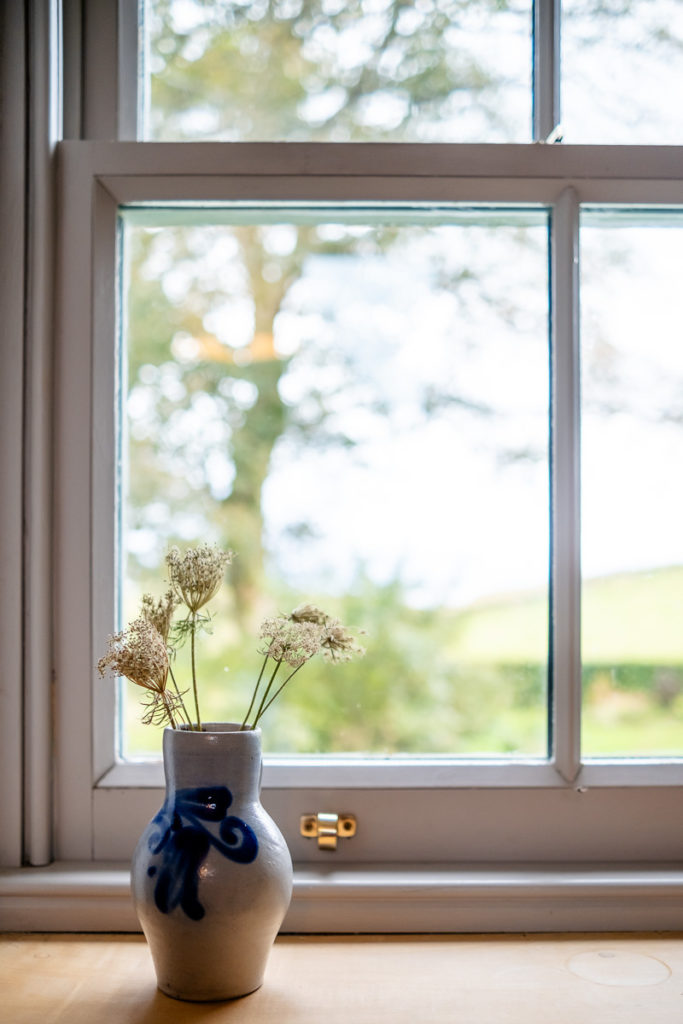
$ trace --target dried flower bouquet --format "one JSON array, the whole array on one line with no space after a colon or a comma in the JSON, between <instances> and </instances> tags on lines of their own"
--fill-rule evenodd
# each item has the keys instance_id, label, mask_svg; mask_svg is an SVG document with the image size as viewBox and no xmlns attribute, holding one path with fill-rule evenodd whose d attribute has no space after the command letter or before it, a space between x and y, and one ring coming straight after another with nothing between
<instances>
[{"instance_id":1,"label":"dried flower bouquet","mask_svg":"<svg viewBox=\"0 0 683 1024\"><path fill-rule=\"evenodd\" d=\"M143 723L202 730L196 663L197 635L211 623L205 607L219 590L234 553L205 544L187 550L183 556L175 546L165 556L170 586L163 598L156 600L149 594L143 595L139 616L123 631L109 637L107 653L98 662L99 675L123 676L147 691ZM290 615L265 618L260 629L262 664L241 729L254 729L264 714L303 665L319 653L329 662L349 661L353 655L365 653L349 630L340 621L307 603L295 609ZM177 663L177 651L189 639L193 715L185 702L190 689L180 690L173 667ZM175 611L182 606L185 610L185 616L174 622Z\"/></svg>"}]
</instances>

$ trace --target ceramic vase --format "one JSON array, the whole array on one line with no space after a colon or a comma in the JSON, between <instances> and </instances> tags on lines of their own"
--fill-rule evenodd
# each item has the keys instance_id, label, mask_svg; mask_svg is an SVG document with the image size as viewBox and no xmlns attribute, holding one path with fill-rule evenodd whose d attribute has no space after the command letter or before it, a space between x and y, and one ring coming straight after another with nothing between
<instances>
[{"instance_id":1,"label":"ceramic vase","mask_svg":"<svg viewBox=\"0 0 683 1024\"><path fill-rule=\"evenodd\" d=\"M164 805L144 831L134 854L131 876L135 909L152 953L159 989L173 998L195 1001L225 1000L248 994L262 985L268 955L290 902L292 883L292 862L282 834L260 804L261 740L260 729L241 731L236 723L206 723L202 732L166 728L163 739L166 792Z\"/></svg>"}]
</instances>

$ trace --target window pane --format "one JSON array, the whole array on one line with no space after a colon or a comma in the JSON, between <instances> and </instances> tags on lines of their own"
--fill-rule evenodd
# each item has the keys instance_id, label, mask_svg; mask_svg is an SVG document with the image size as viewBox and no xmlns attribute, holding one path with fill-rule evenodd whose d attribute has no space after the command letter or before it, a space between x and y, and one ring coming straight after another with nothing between
<instances>
[{"instance_id":1,"label":"window pane","mask_svg":"<svg viewBox=\"0 0 683 1024\"><path fill-rule=\"evenodd\" d=\"M419 0L414 5L397 0L266 0L251 3L228 0L145 0L142 137L150 140L427 141L529 141L531 129L531 3L527 0Z\"/></svg>"},{"instance_id":2,"label":"window pane","mask_svg":"<svg viewBox=\"0 0 683 1024\"><path fill-rule=\"evenodd\" d=\"M683 372L681 269L683 265L683 220L679 214L602 216L596 212L584 216L582 231L583 543L583 745L586 755L683 755L683 518L683 418L682 414Z\"/></svg>"},{"instance_id":3,"label":"window pane","mask_svg":"<svg viewBox=\"0 0 683 1024\"><path fill-rule=\"evenodd\" d=\"M224 594L214 602L214 636L203 637L204 720L242 717L259 667L257 634L260 618L310 600L367 632L365 659L340 666L309 663L262 722L268 751L545 755L548 628L548 337L547 220L545 212L487 214L449 210L222 211L229 223L163 224L152 210L124 214L127 305L125 337L128 365L124 458L127 469L122 556L126 618L133 617L143 589L160 593L166 546L214 540L237 551ZM158 734L139 725L135 694L126 711L124 751L133 756L159 744Z\"/></svg>"},{"instance_id":4,"label":"window pane","mask_svg":"<svg viewBox=\"0 0 683 1024\"><path fill-rule=\"evenodd\" d=\"M562 45L562 123L565 142L604 144L683 144L683 110L680 100L680 63L683 46L683 5L677 0L609 0L599 3L594 0L563 0Z\"/></svg>"}]
</instances>

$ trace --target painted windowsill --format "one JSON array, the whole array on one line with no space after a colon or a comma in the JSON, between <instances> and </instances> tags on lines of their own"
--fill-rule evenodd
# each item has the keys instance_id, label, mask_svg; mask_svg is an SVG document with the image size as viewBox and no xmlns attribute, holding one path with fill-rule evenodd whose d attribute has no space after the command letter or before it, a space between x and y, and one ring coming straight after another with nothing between
<instances>
[{"instance_id":1,"label":"painted windowsill","mask_svg":"<svg viewBox=\"0 0 683 1024\"><path fill-rule=\"evenodd\" d=\"M300 866L295 872L294 892L291 906L283 925L282 933L450 933L679 930L683 927L683 867L679 864L655 865L457 865L309 865ZM0 872L0 931L62 931L139 932L129 893L129 870L126 864L58 862L44 868L11 869Z\"/></svg>"}]
</instances>

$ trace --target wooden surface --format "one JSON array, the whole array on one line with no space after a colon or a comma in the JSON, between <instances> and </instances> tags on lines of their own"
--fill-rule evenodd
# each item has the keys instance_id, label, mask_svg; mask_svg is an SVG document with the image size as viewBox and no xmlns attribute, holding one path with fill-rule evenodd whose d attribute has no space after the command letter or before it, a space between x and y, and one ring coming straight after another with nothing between
<instances>
[{"instance_id":1,"label":"wooden surface","mask_svg":"<svg viewBox=\"0 0 683 1024\"><path fill-rule=\"evenodd\" d=\"M5 1024L176 1024L182 1022L209 1024L342 1024L440 1024L683 1024L683 933L674 935L612 935L280 937L272 953L263 987L256 993L230 1003L193 1004L174 1001L157 992L151 960L143 938L130 935L8 935L0 937L0 1021Z\"/></svg>"}]
</instances>

